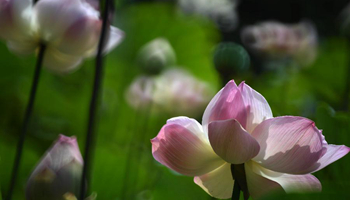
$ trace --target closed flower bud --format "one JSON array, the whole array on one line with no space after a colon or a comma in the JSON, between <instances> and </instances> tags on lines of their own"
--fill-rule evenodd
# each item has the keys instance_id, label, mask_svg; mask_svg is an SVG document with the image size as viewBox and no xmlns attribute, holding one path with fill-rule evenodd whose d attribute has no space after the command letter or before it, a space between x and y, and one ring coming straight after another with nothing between
<instances>
[{"instance_id":1,"label":"closed flower bud","mask_svg":"<svg viewBox=\"0 0 350 200\"><path fill-rule=\"evenodd\" d=\"M54 144L46 153L35 169L32 173L27 183L26 190L26 200L73 200L79 193L83 164L83 160L75 137L68 137L60 135L58 140Z\"/></svg>"},{"instance_id":2,"label":"closed flower bud","mask_svg":"<svg viewBox=\"0 0 350 200\"><path fill-rule=\"evenodd\" d=\"M141 68L147 73L152 74L156 74L160 73L163 69L167 67L175 64L176 60L176 56L174 51L170 43L166 39L162 38L158 38L151 41L144 46L142 48L140 51L137 59Z\"/></svg>"}]
</instances>

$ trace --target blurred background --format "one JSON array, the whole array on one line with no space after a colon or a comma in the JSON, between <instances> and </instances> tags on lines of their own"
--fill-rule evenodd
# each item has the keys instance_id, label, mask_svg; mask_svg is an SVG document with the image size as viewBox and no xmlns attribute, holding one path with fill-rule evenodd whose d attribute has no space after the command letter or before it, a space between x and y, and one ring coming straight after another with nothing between
<instances>
[{"instance_id":1,"label":"blurred background","mask_svg":"<svg viewBox=\"0 0 350 200\"><path fill-rule=\"evenodd\" d=\"M201 121L202 114L207 104L216 92L230 79L234 79L237 84L243 80L267 99L275 116L288 115L303 116L314 120L330 144L344 144L350 147L350 114L349 110L350 84L350 22L350 11L347 0L240 0L117 0L114 25L126 32L126 38L106 59L102 98L100 106L92 180L89 186L91 192L97 192L99 200L118 200L135 199L140 200L213 199L193 182L193 178L180 175L157 163L152 157L150 139L155 137L168 118L176 116L189 116ZM27 179L42 155L57 137L59 133L77 136L81 150L85 140L86 124L94 71L94 59L85 60L80 69L70 74L57 75L43 69L27 140L14 200L24 200L24 189ZM35 63L35 56L19 57L9 52L3 41L0 45L0 186L2 191L7 191L18 136L28 96ZM322 182L323 192L316 194L275 194L265 199L350 199L350 156L346 156L337 162L314 174Z\"/></svg>"}]
</instances>

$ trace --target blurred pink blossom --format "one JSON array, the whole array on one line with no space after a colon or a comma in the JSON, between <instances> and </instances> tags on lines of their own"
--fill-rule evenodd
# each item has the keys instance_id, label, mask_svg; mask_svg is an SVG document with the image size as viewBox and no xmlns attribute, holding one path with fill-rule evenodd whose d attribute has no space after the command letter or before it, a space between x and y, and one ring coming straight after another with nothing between
<instances>
[{"instance_id":1,"label":"blurred pink blossom","mask_svg":"<svg viewBox=\"0 0 350 200\"><path fill-rule=\"evenodd\" d=\"M195 14L212 19L222 30L227 31L232 31L237 27L238 23L238 17L236 9L238 2L237 0L178 0L179 6L183 12L191 14Z\"/></svg>"},{"instance_id":2,"label":"blurred pink blossom","mask_svg":"<svg viewBox=\"0 0 350 200\"><path fill-rule=\"evenodd\" d=\"M46 44L47 48L44 59L44 66L55 72L68 72L77 68L84 58L94 56L97 50L102 22L100 18L100 13L89 3L85 0L40 0L34 6L32 0L0 0L0 38L6 40L8 46L11 51L20 54L28 54L36 51L40 43ZM123 32L115 27L111 26L105 51L108 52L121 42L123 36Z\"/></svg>"},{"instance_id":3,"label":"blurred pink blossom","mask_svg":"<svg viewBox=\"0 0 350 200\"><path fill-rule=\"evenodd\" d=\"M245 45L252 50L257 53L272 59L285 58L292 58L301 64L306 65L311 64L315 60L317 53L317 48L318 44L317 37L317 33L315 27L309 22L302 22L298 24L293 25L289 25L271 21L272 22L265 22L255 25L246 27L242 30L241 37L244 44Z\"/></svg>"},{"instance_id":4,"label":"blurred pink blossom","mask_svg":"<svg viewBox=\"0 0 350 200\"><path fill-rule=\"evenodd\" d=\"M290 116L273 117L270 107L264 97L243 82L238 87L234 81L230 81L211 101L205 110L202 121L202 125L193 119L185 117L170 118L155 138L151 140L152 144L152 154L157 161L171 169L181 174L194 177L194 182L212 196L221 199L231 198L234 182L231 175L230 164L244 164L247 184L250 195L254 198L258 198L272 191L279 190L287 192L294 192L321 191L321 184L317 178L310 174L323 168L344 156L349 152L350 148L343 145L329 145L326 141L320 130L316 128L315 123L307 118Z\"/></svg>"},{"instance_id":5,"label":"blurred pink blossom","mask_svg":"<svg viewBox=\"0 0 350 200\"><path fill-rule=\"evenodd\" d=\"M165 113L173 115L181 115L198 116L204 111L205 106L213 95L212 90L205 82L200 81L184 70L170 68L157 76L142 76L135 79L127 91L126 96L127 102L136 109L146 109L154 111L158 113Z\"/></svg>"}]
</instances>

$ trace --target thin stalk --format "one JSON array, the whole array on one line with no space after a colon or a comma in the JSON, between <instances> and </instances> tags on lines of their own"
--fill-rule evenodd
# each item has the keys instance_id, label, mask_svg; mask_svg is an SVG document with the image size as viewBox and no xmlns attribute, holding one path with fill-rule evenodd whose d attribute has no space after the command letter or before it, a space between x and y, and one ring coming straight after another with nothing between
<instances>
[{"instance_id":1,"label":"thin stalk","mask_svg":"<svg viewBox=\"0 0 350 200\"><path fill-rule=\"evenodd\" d=\"M39 50L39 54L37 60L33 78L33 80L30 92L29 98L24 116L19 138L17 145L17 148L14 163L10 182L9 189L7 195L6 200L11 200L16 182L20 166L21 159L22 157L24 144L28 128L29 123L32 115L33 109L34 104L37 90L41 72L43 60L45 52L46 46L42 44L41 43Z\"/></svg>"},{"instance_id":2,"label":"thin stalk","mask_svg":"<svg viewBox=\"0 0 350 200\"><path fill-rule=\"evenodd\" d=\"M241 189L240 187L234 171L235 171L234 168L235 168L233 164L231 164L231 170L232 178L234 179L234 183L232 195L231 200L239 200L240 198L240 193Z\"/></svg>"},{"instance_id":3,"label":"thin stalk","mask_svg":"<svg viewBox=\"0 0 350 200\"><path fill-rule=\"evenodd\" d=\"M84 200L87 189L86 181L91 183L90 170L90 166L92 162L92 159L95 145L94 141L95 137L94 132L95 128L96 114L98 104L99 96L101 88L103 75L103 51L106 41L107 32L109 27L108 17L109 13L109 9L111 6L111 0L105 0L105 2L102 17L102 21L103 21L96 59L95 68L95 74L92 95L90 103L88 124L87 127L87 131L85 144L84 159L84 163L81 182L80 189L80 200Z\"/></svg>"}]
</instances>

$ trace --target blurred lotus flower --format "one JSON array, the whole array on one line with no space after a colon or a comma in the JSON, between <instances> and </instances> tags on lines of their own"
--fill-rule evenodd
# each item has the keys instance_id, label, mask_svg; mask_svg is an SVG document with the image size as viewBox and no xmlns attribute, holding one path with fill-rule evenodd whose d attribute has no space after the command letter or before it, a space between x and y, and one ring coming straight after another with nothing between
<instances>
[{"instance_id":1,"label":"blurred lotus flower","mask_svg":"<svg viewBox=\"0 0 350 200\"><path fill-rule=\"evenodd\" d=\"M308 119L301 117L286 116L273 118L271 110L264 97L243 82L238 86L231 80L211 101L205 110L202 121L202 125L193 119L185 117L170 118L160 131L157 137L151 140L153 156L158 162L179 173L189 176L194 176L194 182L212 196L222 199L231 198L234 182L231 175L230 164L244 164L245 178L250 195L254 198L258 198L272 191L279 190L287 192L321 191L321 185L317 178L310 174L323 168L344 156L349 152L350 148L343 145L328 145L321 131L317 129L314 122Z\"/></svg>"},{"instance_id":2,"label":"blurred lotus flower","mask_svg":"<svg viewBox=\"0 0 350 200\"><path fill-rule=\"evenodd\" d=\"M7 41L9 49L18 54L27 54L36 51L41 42L47 46L44 58L44 66L55 72L67 72L76 69L84 58L92 56L96 54L102 23L99 12L85 0L41 0L34 5L32 0L0 0L0 37ZM123 37L123 32L111 25L105 50L107 52L114 48L120 42Z\"/></svg>"},{"instance_id":3,"label":"blurred lotus flower","mask_svg":"<svg viewBox=\"0 0 350 200\"><path fill-rule=\"evenodd\" d=\"M145 72L152 74L156 74L161 72L166 67L174 65L176 61L176 56L174 50L168 40L164 38L157 38L144 45L139 52L138 59L137 59L141 67L142 68L143 68Z\"/></svg>"},{"instance_id":4,"label":"blurred lotus flower","mask_svg":"<svg viewBox=\"0 0 350 200\"><path fill-rule=\"evenodd\" d=\"M197 116L203 112L205 106L209 101L212 96L212 90L207 84L198 80L184 70L176 69L168 69L158 76L146 77L147 76L136 78L135 80L130 86L126 94L127 102L136 109L150 109L153 111L166 113L174 115L184 115Z\"/></svg>"},{"instance_id":5,"label":"blurred lotus flower","mask_svg":"<svg viewBox=\"0 0 350 200\"><path fill-rule=\"evenodd\" d=\"M236 28L238 23L238 17L236 12L237 0L178 0L178 3L181 9L186 13L197 14L212 19L221 29L226 31L230 31Z\"/></svg>"},{"instance_id":6,"label":"blurred lotus flower","mask_svg":"<svg viewBox=\"0 0 350 200\"><path fill-rule=\"evenodd\" d=\"M298 24L294 25L288 25L276 22L265 22L260 24L244 28L241 34L242 42L248 47L257 53L272 59L287 58L291 58L303 65L307 65L311 63L315 60L317 53L317 33L314 27L311 23L307 22L302 22Z\"/></svg>"},{"instance_id":7,"label":"blurred lotus flower","mask_svg":"<svg viewBox=\"0 0 350 200\"><path fill-rule=\"evenodd\" d=\"M58 140L54 144L47 152L31 174L26 187L26 200L74 200L79 193L83 164L83 160L75 137L68 137L60 135Z\"/></svg>"}]
</instances>

